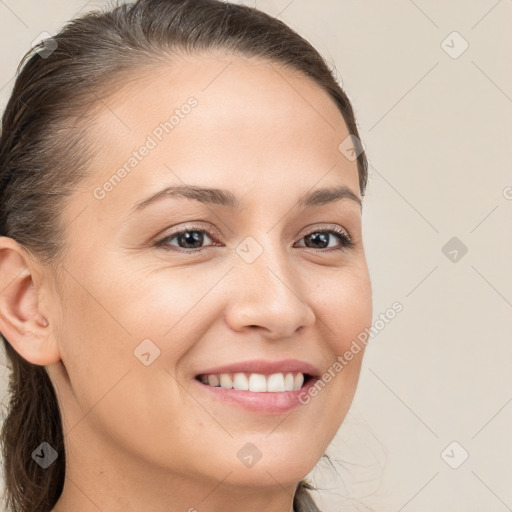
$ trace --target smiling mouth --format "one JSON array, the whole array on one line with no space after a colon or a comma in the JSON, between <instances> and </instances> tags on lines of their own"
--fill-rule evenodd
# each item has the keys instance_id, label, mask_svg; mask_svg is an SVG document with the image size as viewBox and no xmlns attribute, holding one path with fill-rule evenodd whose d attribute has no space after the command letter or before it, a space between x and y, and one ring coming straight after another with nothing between
<instances>
[{"instance_id":1,"label":"smiling mouth","mask_svg":"<svg viewBox=\"0 0 512 512\"><path fill-rule=\"evenodd\" d=\"M249 391L257 393L279 393L299 390L306 384L308 384L314 377L306 373L296 372L285 372L269 374L255 373L240 373L200 374L195 377L198 381L208 386L241 391Z\"/></svg>"}]
</instances>

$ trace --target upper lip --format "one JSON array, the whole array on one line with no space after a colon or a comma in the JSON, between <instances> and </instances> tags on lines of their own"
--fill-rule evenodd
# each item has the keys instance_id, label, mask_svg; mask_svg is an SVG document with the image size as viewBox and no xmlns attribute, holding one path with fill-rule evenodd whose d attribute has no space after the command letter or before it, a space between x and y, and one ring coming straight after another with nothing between
<instances>
[{"instance_id":1,"label":"upper lip","mask_svg":"<svg viewBox=\"0 0 512 512\"><path fill-rule=\"evenodd\" d=\"M206 375L228 373L257 373L266 374L294 372L300 372L315 377L319 377L320 371L314 366L309 363L303 361L292 359L285 359L281 360L270 361L266 360L250 360L213 367L208 368L195 375Z\"/></svg>"}]
</instances>

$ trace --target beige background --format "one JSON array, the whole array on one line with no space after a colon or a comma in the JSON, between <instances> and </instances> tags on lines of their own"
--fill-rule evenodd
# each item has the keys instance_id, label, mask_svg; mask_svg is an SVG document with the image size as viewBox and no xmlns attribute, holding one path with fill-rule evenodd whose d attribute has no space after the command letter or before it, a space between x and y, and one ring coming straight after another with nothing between
<instances>
[{"instance_id":1,"label":"beige background","mask_svg":"<svg viewBox=\"0 0 512 512\"><path fill-rule=\"evenodd\" d=\"M388 0L253 0L244 2L279 17L312 42L336 69L353 103L371 167L364 214L367 255L373 282L375 319L398 300L404 309L370 341L354 403L329 452L336 460L337 475L324 462L312 473L316 483L324 489L315 496L323 512L366 510L371 506L376 512L401 511L501 512L512 509L512 363L512 187L512 143L512 0ZM4 106L19 59L41 31L53 33L73 15L105 3L80 0L0 0L1 73L0 102ZM469 249L465 255L443 246L454 236ZM465 450L470 456L458 469L451 468L461 462ZM466 43L470 46L459 56L454 58ZM351 498L342 506L341 494ZM0 381L5 388L5 367Z\"/></svg>"}]
</instances>

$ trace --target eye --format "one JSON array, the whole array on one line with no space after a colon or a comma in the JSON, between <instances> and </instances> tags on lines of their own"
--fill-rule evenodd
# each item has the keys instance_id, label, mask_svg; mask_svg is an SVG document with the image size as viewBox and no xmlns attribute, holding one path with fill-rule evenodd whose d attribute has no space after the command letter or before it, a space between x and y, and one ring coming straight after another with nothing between
<instances>
[{"instance_id":1,"label":"eye","mask_svg":"<svg viewBox=\"0 0 512 512\"><path fill-rule=\"evenodd\" d=\"M211 239L210 233L203 228L195 226L188 226L187 228L163 238L156 243L157 246L161 246L166 250L174 250L178 251L183 248L186 252L197 252L202 249L201 245L204 241L205 237ZM170 242L175 239L178 241L178 249L173 249Z\"/></svg>"},{"instance_id":2,"label":"eye","mask_svg":"<svg viewBox=\"0 0 512 512\"><path fill-rule=\"evenodd\" d=\"M336 227L328 230L315 230L304 236L302 240L304 240L308 243L313 244L313 247L307 246L306 247L317 249L345 250L353 247L354 243L346 231L340 228ZM333 240L333 235L341 242L341 246L335 247L330 246L330 239ZM320 247L315 247L316 245L320 245Z\"/></svg>"},{"instance_id":3,"label":"eye","mask_svg":"<svg viewBox=\"0 0 512 512\"><path fill-rule=\"evenodd\" d=\"M155 245L164 249L164 250L189 253L199 252L206 248L201 246L205 242L205 238L212 240L213 234L201 227L195 226L189 226L184 229L160 239ZM310 245L302 245L302 247L306 247L314 249L345 250L353 247L354 243L346 231L341 228L336 227L331 229L321 230L315 230L304 236L301 240L305 240L307 244L312 244L312 248ZM332 247L330 243L332 239L336 239L341 243L336 247ZM177 246L171 243L176 238ZM212 244L218 246L221 244Z\"/></svg>"}]
</instances>

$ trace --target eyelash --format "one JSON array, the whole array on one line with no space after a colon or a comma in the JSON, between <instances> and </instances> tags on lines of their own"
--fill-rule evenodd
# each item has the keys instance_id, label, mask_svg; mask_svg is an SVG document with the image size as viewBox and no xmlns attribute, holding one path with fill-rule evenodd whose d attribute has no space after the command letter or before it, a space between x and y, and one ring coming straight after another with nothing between
<instances>
[{"instance_id":1,"label":"eyelash","mask_svg":"<svg viewBox=\"0 0 512 512\"><path fill-rule=\"evenodd\" d=\"M213 234L209 231L199 226L190 225L179 231L166 236L158 241L157 241L155 245L162 248L167 251L174 251L180 253L197 253L209 249L206 247L194 249L189 249L171 246L166 243L178 236L187 232L195 231L205 233L213 240L214 238ZM317 229L305 234L301 239L301 240L309 235L317 233L327 233L337 235L337 237L342 243L338 248L310 249L314 251L326 252L343 250L342 251L350 250L355 244L345 230L335 227L336 228L324 229Z\"/></svg>"}]
</instances>

